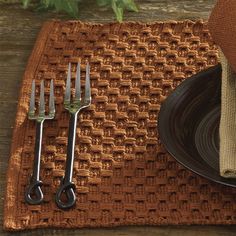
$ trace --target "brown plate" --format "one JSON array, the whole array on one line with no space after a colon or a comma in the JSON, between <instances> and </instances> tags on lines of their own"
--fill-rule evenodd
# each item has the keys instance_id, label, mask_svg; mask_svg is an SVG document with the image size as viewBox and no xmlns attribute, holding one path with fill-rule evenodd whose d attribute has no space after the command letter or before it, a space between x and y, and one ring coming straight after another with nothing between
<instances>
[{"instance_id":1,"label":"brown plate","mask_svg":"<svg viewBox=\"0 0 236 236\"><path fill-rule=\"evenodd\" d=\"M160 110L158 124L159 133L161 141L169 153L180 163L192 171L206 178L225 185L236 187L236 179L227 179L220 176L219 171L219 128L220 114L221 92L221 65L218 64L187 79L174 90L163 103Z\"/></svg>"}]
</instances>

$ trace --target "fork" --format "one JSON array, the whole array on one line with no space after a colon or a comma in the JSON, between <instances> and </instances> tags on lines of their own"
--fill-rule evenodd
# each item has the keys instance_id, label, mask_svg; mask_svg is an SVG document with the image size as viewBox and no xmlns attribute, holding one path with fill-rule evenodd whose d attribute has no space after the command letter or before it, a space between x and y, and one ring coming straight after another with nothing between
<instances>
[{"instance_id":1,"label":"fork","mask_svg":"<svg viewBox=\"0 0 236 236\"><path fill-rule=\"evenodd\" d=\"M77 118L80 111L86 107L90 106L91 102L90 74L90 68L88 63L86 66L85 93L83 99L81 99L81 93L80 70L80 65L78 62L77 66L75 84L75 95L73 100L71 103L71 64L69 62L64 101L64 108L69 111L70 114L69 129L67 147L67 153L65 170L65 174L61 181L60 185L56 193L56 198L55 198L57 206L61 209L69 209L75 204L76 200L75 189L75 185L72 180L73 170L74 157L74 153L76 134ZM62 200L63 199L63 195L65 195L66 199Z\"/></svg>"},{"instance_id":2,"label":"fork","mask_svg":"<svg viewBox=\"0 0 236 236\"><path fill-rule=\"evenodd\" d=\"M42 79L40 86L40 95L38 113L39 114L35 115L35 79L32 83L32 88L30 100L30 105L28 115L28 119L36 121L36 137L34 151L34 157L33 172L31 176L29 185L26 190L25 199L27 203L33 205L40 204L43 200L44 196L41 187L43 183L40 179L40 168L41 148L42 144L43 126L45 120L49 120L55 118L55 108L54 95L53 80L51 80L50 85L49 108L49 114L45 116L45 110L44 87L44 82Z\"/></svg>"}]
</instances>

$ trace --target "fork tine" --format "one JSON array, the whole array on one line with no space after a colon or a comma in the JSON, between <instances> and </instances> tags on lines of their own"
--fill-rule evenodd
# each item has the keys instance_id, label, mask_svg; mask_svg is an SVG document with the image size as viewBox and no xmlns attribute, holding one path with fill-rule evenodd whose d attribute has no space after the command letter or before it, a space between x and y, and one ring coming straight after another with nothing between
<instances>
[{"instance_id":1,"label":"fork tine","mask_svg":"<svg viewBox=\"0 0 236 236\"><path fill-rule=\"evenodd\" d=\"M81 99L81 90L80 75L80 63L78 63L77 66L76 76L75 87L75 101L80 101Z\"/></svg>"},{"instance_id":2,"label":"fork tine","mask_svg":"<svg viewBox=\"0 0 236 236\"><path fill-rule=\"evenodd\" d=\"M50 90L49 105L49 116L54 116L55 114L55 106L54 93L54 89L53 80L51 80L50 86Z\"/></svg>"},{"instance_id":3,"label":"fork tine","mask_svg":"<svg viewBox=\"0 0 236 236\"><path fill-rule=\"evenodd\" d=\"M64 103L70 103L71 93L71 63L69 63L68 70L66 85L66 89L65 94Z\"/></svg>"},{"instance_id":4,"label":"fork tine","mask_svg":"<svg viewBox=\"0 0 236 236\"><path fill-rule=\"evenodd\" d=\"M89 64L87 64L86 69L86 75L85 90L85 102L86 102L90 103L91 101L91 94L90 79L90 68Z\"/></svg>"},{"instance_id":5,"label":"fork tine","mask_svg":"<svg viewBox=\"0 0 236 236\"><path fill-rule=\"evenodd\" d=\"M35 80L33 80L32 84L31 95L30 100L29 115L32 116L35 114Z\"/></svg>"},{"instance_id":6,"label":"fork tine","mask_svg":"<svg viewBox=\"0 0 236 236\"><path fill-rule=\"evenodd\" d=\"M39 108L39 115L40 117L45 116L45 107L44 92L44 82L42 79L40 86L40 93Z\"/></svg>"}]
</instances>

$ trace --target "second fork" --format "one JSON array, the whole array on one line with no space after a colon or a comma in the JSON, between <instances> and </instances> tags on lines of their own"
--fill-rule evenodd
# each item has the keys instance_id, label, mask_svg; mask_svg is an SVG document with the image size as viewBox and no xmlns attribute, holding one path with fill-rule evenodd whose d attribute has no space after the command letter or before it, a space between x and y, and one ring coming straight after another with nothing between
<instances>
[{"instance_id":1,"label":"second fork","mask_svg":"<svg viewBox=\"0 0 236 236\"><path fill-rule=\"evenodd\" d=\"M69 64L66 84L66 88L64 102L64 107L68 110L70 114L69 129L67 147L67 154L66 161L65 174L62 180L58 190L56 194L56 203L58 207L62 209L66 209L70 208L75 204L76 200L75 189L75 185L72 180L73 171L74 155L75 144L77 121L78 113L83 109L87 107L91 104L91 99L90 76L90 71L89 66L87 63L86 70L85 93L84 97L85 98L81 99L81 95L80 70L80 64L77 65L76 77L75 84L75 94L73 102L71 102L71 64ZM67 200L63 201L63 193L65 196Z\"/></svg>"}]
</instances>

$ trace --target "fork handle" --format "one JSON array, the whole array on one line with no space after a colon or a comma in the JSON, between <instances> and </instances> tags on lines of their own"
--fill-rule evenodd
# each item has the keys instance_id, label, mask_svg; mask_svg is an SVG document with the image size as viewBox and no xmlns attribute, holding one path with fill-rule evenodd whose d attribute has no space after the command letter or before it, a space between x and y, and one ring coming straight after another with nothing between
<instances>
[{"instance_id":1,"label":"fork handle","mask_svg":"<svg viewBox=\"0 0 236 236\"><path fill-rule=\"evenodd\" d=\"M74 113L72 113L70 117L69 128L68 138L67 147L67 155L66 160L65 175L61 182L61 183L57 192L56 193L56 202L59 208L63 209L67 209L72 207L75 204L76 200L76 196L74 191L75 189L74 183L72 181L73 170L74 158L74 152L75 146L76 134L77 120L78 112ZM65 194L67 199L66 199L64 203L61 199L63 193Z\"/></svg>"},{"instance_id":2,"label":"fork handle","mask_svg":"<svg viewBox=\"0 0 236 236\"><path fill-rule=\"evenodd\" d=\"M41 150L42 144L43 126L44 120L40 121L37 121L36 128L36 134L35 147L34 151L35 155L34 160L33 173L32 177L35 181L39 180L40 176L40 168Z\"/></svg>"},{"instance_id":3,"label":"fork handle","mask_svg":"<svg viewBox=\"0 0 236 236\"><path fill-rule=\"evenodd\" d=\"M31 183L30 184L27 189L25 195L25 199L28 204L32 205L36 205L42 203L44 196L41 188L42 182L43 181L35 181Z\"/></svg>"},{"instance_id":4,"label":"fork handle","mask_svg":"<svg viewBox=\"0 0 236 236\"><path fill-rule=\"evenodd\" d=\"M64 177L61 182L61 184L56 194L55 200L58 207L63 210L71 208L75 203L76 201L75 188L75 184L72 182L64 182ZM63 199L63 194L65 195L66 199Z\"/></svg>"},{"instance_id":5,"label":"fork handle","mask_svg":"<svg viewBox=\"0 0 236 236\"><path fill-rule=\"evenodd\" d=\"M26 190L25 199L27 203L32 205L36 204L40 204L43 200L43 194L41 189L42 183L42 181L40 181L40 164L41 152L42 140L43 128L43 124L44 120L40 121L37 121L36 126L36 136L34 154L34 158L33 171L28 188Z\"/></svg>"},{"instance_id":6,"label":"fork handle","mask_svg":"<svg viewBox=\"0 0 236 236\"><path fill-rule=\"evenodd\" d=\"M72 182L73 169L74 159L75 142L76 138L76 132L77 122L78 112L71 114L69 124L69 129L67 147L67 155L66 162L64 182Z\"/></svg>"}]
</instances>

